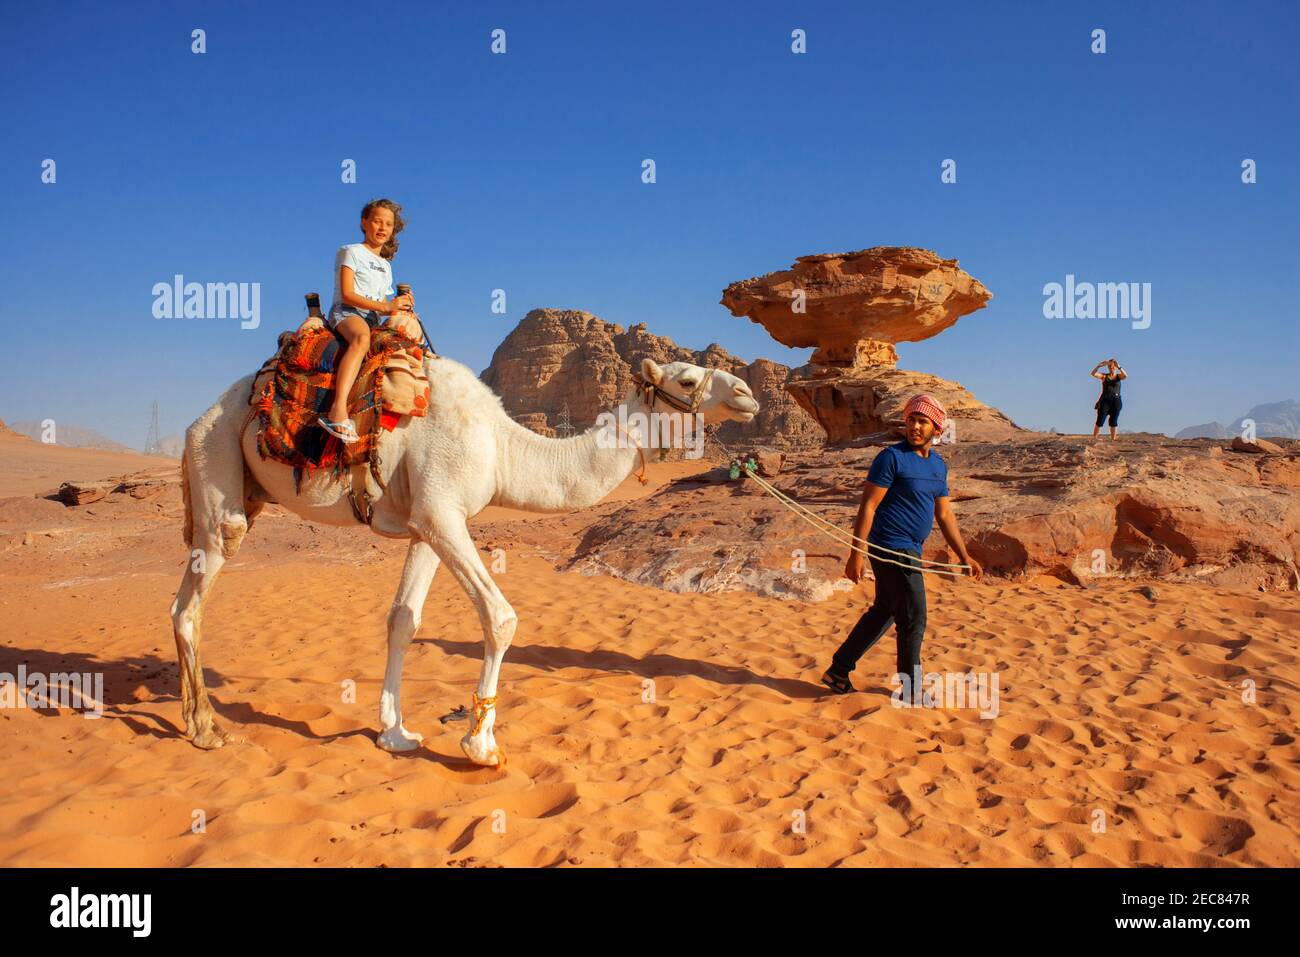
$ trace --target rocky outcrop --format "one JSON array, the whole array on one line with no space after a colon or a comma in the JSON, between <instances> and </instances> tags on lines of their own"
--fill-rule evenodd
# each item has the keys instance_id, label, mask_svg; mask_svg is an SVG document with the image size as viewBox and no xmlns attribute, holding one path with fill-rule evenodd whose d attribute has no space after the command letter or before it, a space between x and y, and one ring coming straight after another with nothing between
<instances>
[{"instance_id":1,"label":"rocky outcrop","mask_svg":"<svg viewBox=\"0 0 1300 957\"><path fill-rule=\"evenodd\" d=\"M70 481L62 483L58 491L58 497L65 505L74 506L89 504L104 498L114 489L116 483L106 482L82 482Z\"/></svg>"},{"instance_id":2,"label":"rocky outcrop","mask_svg":"<svg viewBox=\"0 0 1300 957\"><path fill-rule=\"evenodd\" d=\"M949 485L967 547L990 575L1011 577L1047 573L1084 586L1097 577L1203 581L1229 587L1300 590L1300 441L1285 440L1282 452L1241 453L1212 440L1178 441L1148 434L1097 442L1082 437L1023 432L998 442L959 442L938 447L950 469ZM703 476L680 481L589 526L567 568L602 572L675 591L749 590L771 596L817 600L848 584L841 577L847 549L825 537L748 481L712 483ZM851 530L867 468L880 446L863 444L787 455L775 485L840 528ZM924 558L955 561L937 528L925 542Z\"/></svg>"},{"instance_id":3,"label":"rocky outcrop","mask_svg":"<svg viewBox=\"0 0 1300 957\"><path fill-rule=\"evenodd\" d=\"M626 329L585 312L573 310L537 309L529 312L498 348L480 378L500 395L506 410L520 422L543 434L563 434L566 409L569 428L578 432L593 425L598 414L614 407L632 387L632 374L646 356L661 364L681 360L730 372L747 381L762 409L751 423L726 422L717 432L723 442L791 449L820 447L826 435L785 390L790 368L761 358L747 364L715 343L702 350L691 350L666 337L650 334L643 323Z\"/></svg>"},{"instance_id":4,"label":"rocky outcrop","mask_svg":"<svg viewBox=\"0 0 1300 957\"><path fill-rule=\"evenodd\" d=\"M136 499L151 499L177 485L180 477L169 474L161 475L155 472L143 472L112 479L85 481L66 481L61 484L57 493L58 499L68 506L81 506L102 500L114 493L121 493Z\"/></svg>"},{"instance_id":5,"label":"rocky outcrop","mask_svg":"<svg viewBox=\"0 0 1300 957\"><path fill-rule=\"evenodd\" d=\"M1239 436L1234 436L1229 446L1231 450L1258 454L1267 453L1280 453L1285 450L1275 443L1262 439L1257 439L1253 441L1249 441Z\"/></svg>"},{"instance_id":6,"label":"rocky outcrop","mask_svg":"<svg viewBox=\"0 0 1300 957\"><path fill-rule=\"evenodd\" d=\"M859 370L843 375L824 374L790 379L785 386L790 394L825 429L829 443L843 443L860 437L899 430L903 423L903 407L913 395L926 392L936 396L944 406L951 423L950 437L958 441L995 440L1015 433L1020 428L1002 412L982 403L958 383L923 373L890 368Z\"/></svg>"},{"instance_id":7,"label":"rocky outcrop","mask_svg":"<svg viewBox=\"0 0 1300 957\"><path fill-rule=\"evenodd\" d=\"M1007 415L980 402L959 384L919 372L897 370L896 342L926 340L954 324L960 317L985 306L992 294L978 281L959 268L956 260L945 260L930 251L913 247L877 247L857 252L800 257L790 269L730 284L720 300L735 316L745 316L759 323L783 345L816 347L810 363L793 374L785 386L794 399L824 430L833 445L902 425L902 407L911 396L924 390L940 398L963 439L997 439L1019 430Z\"/></svg>"}]
</instances>

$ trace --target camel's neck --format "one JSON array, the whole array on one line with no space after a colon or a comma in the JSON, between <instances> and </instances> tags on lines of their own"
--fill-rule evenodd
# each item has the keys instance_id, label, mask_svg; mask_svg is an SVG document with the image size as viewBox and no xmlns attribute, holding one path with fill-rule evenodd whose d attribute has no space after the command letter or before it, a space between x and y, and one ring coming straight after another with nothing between
<instances>
[{"instance_id":1,"label":"camel's neck","mask_svg":"<svg viewBox=\"0 0 1300 957\"><path fill-rule=\"evenodd\" d=\"M579 510L597 503L613 490L639 465L640 456L634 443L624 433L598 425L575 437L564 439L550 439L536 434L513 422L514 427L503 430L498 451L498 492L493 504L539 512ZM645 446L646 437L633 414L647 409L635 388L623 400L627 422L625 427L638 445ZM610 414L618 418L617 408Z\"/></svg>"}]
</instances>

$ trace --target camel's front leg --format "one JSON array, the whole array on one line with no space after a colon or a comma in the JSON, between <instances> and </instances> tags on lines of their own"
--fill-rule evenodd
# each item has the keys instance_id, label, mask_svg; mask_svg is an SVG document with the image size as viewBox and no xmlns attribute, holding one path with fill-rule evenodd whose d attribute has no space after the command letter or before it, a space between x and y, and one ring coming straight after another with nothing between
<instances>
[{"instance_id":1,"label":"camel's front leg","mask_svg":"<svg viewBox=\"0 0 1300 957\"><path fill-rule=\"evenodd\" d=\"M500 665L516 631L517 617L484 565L462 517L436 523L430 540L477 610L485 635L484 661L470 719L472 726L460 743L467 756L478 765L505 766L505 754L497 745L493 731L496 713L496 698Z\"/></svg>"},{"instance_id":2,"label":"camel's front leg","mask_svg":"<svg viewBox=\"0 0 1300 957\"><path fill-rule=\"evenodd\" d=\"M423 739L421 735L407 731L403 726L400 701L401 681L405 654L419 626L426 597L439 563L438 556L427 542L417 538L410 543L398 591L388 615L388 656L380 705L381 731L376 741L381 748L394 752L410 751L419 747Z\"/></svg>"}]
</instances>

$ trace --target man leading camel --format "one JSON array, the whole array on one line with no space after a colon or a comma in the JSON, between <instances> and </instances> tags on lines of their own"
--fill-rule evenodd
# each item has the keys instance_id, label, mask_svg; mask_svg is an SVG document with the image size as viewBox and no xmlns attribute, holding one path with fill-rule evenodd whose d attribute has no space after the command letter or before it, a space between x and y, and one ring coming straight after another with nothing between
<instances>
[{"instance_id":1,"label":"man leading camel","mask_svg":"<svg viewBox=\"0 0 1300 957\"><path fill-rule=\"evenodd\" d=\"M855 691L848 677L861 656L881 638L892 622L897 626L897 673L903 676L905 697L919 702L921 681L920 650L927 621L925 588L920 561L923 543L936 520L945 538L973 578L981 578L982 568L967 552L949 498L946 463L930 443L943 429L946 413L941 403L931 394L917 394L904 407L904 439L880 451L871 464L854 528L855 538L866 541L875 581L874 601L839 648L820 681L839 695ZM865 569L861 552L851 550L844 575L855 583L861 580Z\"/></svg>"}]
</instances>

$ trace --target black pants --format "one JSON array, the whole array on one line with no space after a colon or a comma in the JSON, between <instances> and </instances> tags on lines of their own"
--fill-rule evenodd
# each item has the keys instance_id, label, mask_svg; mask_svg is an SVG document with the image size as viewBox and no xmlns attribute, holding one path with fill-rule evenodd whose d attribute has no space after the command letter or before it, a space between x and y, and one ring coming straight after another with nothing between
<instances>
[{"instance_id":1,"label":"black pants","mask_svg":"<svg viewBox=\"0 0 1300 957\"><path fill-rule=\"evenodd\" d=\"M873 603L860 619L833 657L833 670L846 675L852 671L858 661L883 635L892 623L896 624L897 642L896 672L908 675L909 687L917 687L920 670L920 652L927 620L925 589L917 553L908 551L912 558L888 554L889 559L911 565L907 569L868 556L875 578L875 595Z\"/></svg>"},{"instance_id":2,"label":"black pants","mask_svg":"<svg viewBox=\"0 0 1300 957\"><path fill-rule=\"evenodd\" d=\"M1112 398L1103 398L1098 401L1096 427L1100 428L1108 417L1110 427L1116 427L1122 404L1121 398L1117 396Z\"/></svg>"}]
</instances>

